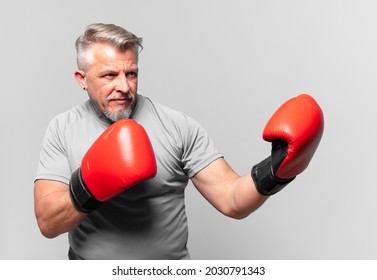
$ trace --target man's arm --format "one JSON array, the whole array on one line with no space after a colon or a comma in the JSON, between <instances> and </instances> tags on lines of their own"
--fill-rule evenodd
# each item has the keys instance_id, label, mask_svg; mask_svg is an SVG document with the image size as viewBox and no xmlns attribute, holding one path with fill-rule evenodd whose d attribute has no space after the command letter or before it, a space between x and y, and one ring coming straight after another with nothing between
<instances>
[{"instance_id":1,"label":"man's arm","mask_svg":"<svg viewBox=\"0 0 377 280\"><path fill-rule=\"evenodd\" d=\"M237 219L241 219L249 215L263 204L267 200L268 196L261 195L257 190L250 174L243 176L239 176L229 165L223 158L219 158L200 171L191 179L194 185L203 196L218 210L225 215Z\"/></svg>"},{"instance_id":2,"label":"man's arm","mask_svg":"<svg viewBox=\"0 0 377 280\"><path fill-rule=\"evenodd\" d=\"M193 183L206 199L220 211L229 217L240 218L245 217L262 205L268 196L275 194L280 191L298 175L306 169L317 148L323 134L324 122L322 110L312 97L304 93L287 101L272 115L263 132L263 139L272 143L271 155L252 168L251 173L241 177L236 174L224 159L218 159L202 170L192 178Z\"/></svg>"},{"instance_id":3,"label":"man's arm","mask_svg":"<svg viewBox=\"0 0 377 280\"><path fill-rule=\"evenodd\" d=\"M34 189L35 205L35 213L39 227L43 235L49 238L53 238L78 226L88 213L95 210L101 203L108 200L141 181L154 177L156 173L156 163L154 153L148 136L144 128L135 121L130 119L123 119L115 123L103 132L84 155L81 166L72 173L69 186L63 183L51 180L36 180Z\"/></svg>"},{"instance_id":4,"label":"man's arm","mask_svg":"<svg viewBox=\"0 0 377 280\"><path fill-rule=\"evenodd\" d=\"M36 180L34 186L34 209L38 225L43 235L48 238L53 238L61 234L69 231L78 226L87 214L78 211L72 203L69 192L69 185L57 181L45 180Z\"/></svg>"}]
</instances>

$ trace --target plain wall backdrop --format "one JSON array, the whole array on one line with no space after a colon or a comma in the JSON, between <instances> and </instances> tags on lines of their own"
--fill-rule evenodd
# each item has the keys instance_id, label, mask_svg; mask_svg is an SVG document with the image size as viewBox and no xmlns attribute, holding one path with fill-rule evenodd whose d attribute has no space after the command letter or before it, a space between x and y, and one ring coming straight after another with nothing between
<instances>
[{"instance_id":1,"label":"plain wall backdrop","mask_svg":"<svg viewBox=\"0 0 377 280\"><path fill-rule=\"evenodd\" d=\"M54 116L87 99L87 95L75 82L73 72L76 68L74 42L89 23L100 22L118 24L144 38L144 49L140 56L140 70L139 93L193 117L205 127L226 159L240 175L250 172L251 167L269 155L271 146L260 137L265 124L270 116L283 102L301 93L310 93L322 107L325 118L325 129L322 141L308 169L280 193L272 197L260 208L246 219L235 220L222 216L190 184L185 192L189 226L189 248L193 259L377 259L377 202L376 170L377 112L377 2L362 0L285 0L186 1L174 0L150 1L106 0L71 1L43 0L21 1L1 1L0 7L1 41L0 51L1 107L0 167L2 182L0 189L0 259L67 259L68 242L66 233L54 239L44 239L37 226L33 206L33 183L43 136L48 123Z\"/></svg>"}]
</instances>

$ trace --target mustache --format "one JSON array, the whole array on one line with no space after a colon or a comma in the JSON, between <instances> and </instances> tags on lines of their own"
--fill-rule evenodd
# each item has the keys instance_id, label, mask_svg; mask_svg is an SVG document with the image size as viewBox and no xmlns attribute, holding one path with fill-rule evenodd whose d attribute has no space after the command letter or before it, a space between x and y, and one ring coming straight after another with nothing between
<instances>
[{"instance_id":1,"label":"mustache","mask_svg":"<svg viewBox=\"0 0 377 280\"><path fill-rule=\"evenodd\" d=\"M106 99L107 102L109 102L113 100L122 99L124 99L131 102L135 99L135 96L133 94L129 93L124 93L126 94L120 93L113 93L109 95Z\"/></svg>"}]
</instances>

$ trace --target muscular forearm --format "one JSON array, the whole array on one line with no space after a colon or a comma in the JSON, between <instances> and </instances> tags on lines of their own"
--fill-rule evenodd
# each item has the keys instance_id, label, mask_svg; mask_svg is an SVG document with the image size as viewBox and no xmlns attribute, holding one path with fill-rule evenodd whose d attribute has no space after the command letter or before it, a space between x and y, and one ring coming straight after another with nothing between
<instances>
[{"instance_id":1,"label":"muscular forearm","mask_svg":"<svg viewBox=\"0 0 377 280\"><path fill-rule=\"evenodd\" d=\"M250 174L247 174L244 176L236 178L229 183L229 191L230 195L229 202L229 213L228 215L234 218L239 219L246 217L257 209L267 200L268 196L264 196L259 193L256 188Z\"/></svg>"},{"instance_id":2,"label":"muscular forearm","mask_svg":"<svg viewBox=\"0 0 377 280\"><path fill-rule=\"evenodd\" d=\"M35 187L35 212L39 228L44 236L49 238L53 238L63 233L70 231L79 225L86 215L83 213L76 210L71 201L67 185L55 182L54 183L46 181L37 181Z\"/></svg>"},{"instance_id":3,"label":"muscular forearm","mask_svg":"<svg viewBox=\"0 0 377 280\"><path fill-rule=\"evenodd\" d=\"M217 209L222 213L227 216L238 219L244 218L254 211L264 203L268 197L260 194L255 187L253 180L250 174L243 176L239 176L222 157L209 165L195 175L192 179L192 181L196 187L205 198Z\"/></svg>"}]
</instances>

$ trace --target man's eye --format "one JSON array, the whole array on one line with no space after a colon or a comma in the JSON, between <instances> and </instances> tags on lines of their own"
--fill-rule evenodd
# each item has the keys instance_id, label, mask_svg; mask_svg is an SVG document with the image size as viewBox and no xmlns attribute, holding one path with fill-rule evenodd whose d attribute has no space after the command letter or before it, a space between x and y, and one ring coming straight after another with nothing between
<instances>
[{"instance_id":1,"label":"man's eye","mask_svg":"<svg viewBox=\"0 0 377 280\"><path fill-rule=\"evenodd\" d=\"M111 78L115 76L116 75L112 73L109 73L104 75L102 76L106 78Z\"/></svg>"},{"instance_id":2,"label":"man's eye","mask_svg":"<svg viewBox=\"0 0 377 280\"><path fill-rule=\"evenodd\" d=\"M137 73L135 72L131 72L127 73L127 76L131 78L133 78L137 77Z\"/></svg>"}]
</instances>

